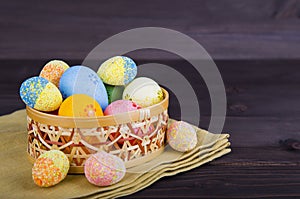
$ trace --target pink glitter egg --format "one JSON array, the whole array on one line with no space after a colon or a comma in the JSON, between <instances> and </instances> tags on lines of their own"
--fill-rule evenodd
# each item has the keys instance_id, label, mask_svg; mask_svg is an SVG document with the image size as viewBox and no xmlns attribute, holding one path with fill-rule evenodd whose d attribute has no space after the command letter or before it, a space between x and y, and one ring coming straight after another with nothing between
<instances>
[{"instance_id":1,"label":"pink glitter egg","mask_svg":"<svg viewBox=\"0 0 300 199\"><path fill-rule=\"evenodd\" d=\"M184 152L192 150L197 144L197 134L195 129L189 124L185 122L181 121L177 121L170 124L167 130L167 139L170 146L175 150L182 152Z\"/></svg>"},{"instance_id":2,"label":"pink glitter egg","mask_svg":"<svg viewBox=\"0 0 300 199\"><path fill-rule=\"evenodd\" d=\"M100 186L107 186L112 185L120 181L125 176L126 170L124 162L118 157L114 155L109 154L103 151L101 151L97 153L92 155L86 160L84 168L84 172L86 177L89 182L95 185Z\"/></svg>"},{"instance_id":3,"label":"pink glitter egg","mask_svg":"<svg viewBox=\"0 0 300 199\"><path fill-rule=\"evenodd\" d=\"M127 112L136 110L141 108L140 106L133 102L128 100L117 100L108 105L104 112L104 115L112 115Z\"/></svg>"}]
</instances>

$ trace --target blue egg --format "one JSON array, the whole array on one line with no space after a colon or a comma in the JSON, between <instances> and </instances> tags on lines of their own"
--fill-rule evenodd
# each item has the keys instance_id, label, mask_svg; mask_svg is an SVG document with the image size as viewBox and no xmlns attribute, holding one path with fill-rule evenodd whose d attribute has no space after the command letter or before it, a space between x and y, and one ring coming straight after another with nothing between
<instances>
[{"instance_id":1,"label":"blue egg","mask_svg":"<svg viewBox=\"0 0 300 199\"><path fill-rule=\"evenodd\" d=\"M87 67L83 66L73 66L66 70L63 74L60 80L59 87L60 90L64 99L74 94L84 94L88 95L92 97L99 103L103 110L108 106L108 96L104 85L102 81L95 72L91 69Z\"/></svg>"}]
</instances>

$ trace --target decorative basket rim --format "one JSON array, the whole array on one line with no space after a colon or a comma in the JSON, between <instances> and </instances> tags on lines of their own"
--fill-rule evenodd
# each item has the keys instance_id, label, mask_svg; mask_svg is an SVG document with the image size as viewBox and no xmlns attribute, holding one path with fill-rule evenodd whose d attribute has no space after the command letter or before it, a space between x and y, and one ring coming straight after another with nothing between
<instances>
[{"instance_id":1,"label":"decorative basket rim","mask_svg":"<svg viewBox=\"0 0 300 199\"><path fill-rule=\"evenodd\" d=\"M28 106L26 108L27 115L36 121L46 124L51 125L68 128L92 128L104 126L108 126L122 124L137 121L151 117L159 114L168 108L169 100L169 95L167 91L163 88L162 88L164 95L164 99L160 102L154 105L144 108L124 113L113 115L94 117L69 117L63 116L53 115L36 110Z\"/></svg>"}]
</instances>

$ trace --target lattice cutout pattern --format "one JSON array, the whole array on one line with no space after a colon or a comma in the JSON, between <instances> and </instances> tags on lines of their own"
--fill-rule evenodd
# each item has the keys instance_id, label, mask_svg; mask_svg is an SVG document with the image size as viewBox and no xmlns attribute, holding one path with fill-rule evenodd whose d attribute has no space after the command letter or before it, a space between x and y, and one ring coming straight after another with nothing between
<instances>
[{"instance_id":1,"label":"lattice cutout pattern","mask_svg":"<svg viewBox=\"0 0 300 199\"><path fill-rule=\"evenodd\" d=\"M154 152L161 148L164 145L166 126L167 128L168 114L166 109L164 112L145 120L111 126L96 127L88 129L76 128L64 128L40 123L27 116L28 142L28 154L35 159L39 157L40 154L52 149L57 149L63 151L68 157L72 166L84 166L85 161L90 155L100 150L105 150L105 151L118 156L126 162L145 156Z\"/></svg>"}]
</instances>

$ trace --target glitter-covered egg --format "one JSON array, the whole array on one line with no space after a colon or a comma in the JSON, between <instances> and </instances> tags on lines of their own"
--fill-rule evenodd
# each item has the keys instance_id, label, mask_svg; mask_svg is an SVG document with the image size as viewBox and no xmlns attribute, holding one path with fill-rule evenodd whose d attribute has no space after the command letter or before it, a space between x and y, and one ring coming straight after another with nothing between
<instances>
[{"instance_id":1,"label":"glitter-covered egg","mask_svg":"<svg viewBox=\"0 0 300 199\"><path fill-rule=\"evenodd\" d=\"M30 107L35 109L37 110L49 112L58 109L60 105L62 102L62 96L58 88L52 83L45 79L41 77L32 77L23 82L20 88L20 96L24 103Z\"/></svg>"},{"instance_id":2,"label":"glitter-covered egg","mask_svg":"<svg viewBox=\"0 0 300 199\"><path fill-rule=\"evenodd\" d=\"M92 155L86 160L84 168L84 172L86 177L89 182L95 185L100 186L107 186L112 185L120 181L125 176L126 170L124 162L118 157L114 155L106 153L107 152L101 151L97 153Z\"/></svg>"},{"instance_id":3,"label":"glitter-covered egg","mask_svg":"<svg viewBox=\"0 0 300 199\"><path fill-rule=\"evenodd\" d=\"M142 107L147 107L158 103L163 100L163 94L162 90L158 84L153 80L149 78L145 77L140 77L135 79L130 83L128 84L124 90L123 95L123 99L128 100L130 100L138 104Z\"/></svg>"},{"instance_id":4,"label":"glitter-covered egg","mask_svg":"<svg viewBox=\"0 0 300 199\"><path fill-rule=\"evenodd\" d=\"M109 59L102 63L97 72L97 73L104 83L111 85L125 85L132 81L135 77L137 74L137 67L134 61L131 59L127 57L123 56L116 56Z\"/></svg>"},{"instance_id":5,"label":"glitter-covered egg","mask_svg":"<svg viewBox=\"0 0 300 199\"><path fill-rule=\"evenodd\" d=\"M58 87L59 86L59 82L62 75L69 67L69 65L63 61L59 60L53 60L49 62L43 67L43 68L40 73L40 77L42 77L46 79L52 83L56 86Z\"/></svg>"},{"instance_id":6,"label":"glitter-covered egg","mask_svg":"<svg viewBox=\"0 0 300 199\"><path fill-rule=\"evenodd\" d=\"M106 84L104 84L108 95L108 102L109 104L117 100L118 100L122 99L122 95L125 88L124 86L114 86Z\"/></svg>"},{"instance_id":7,"label":"glitter-covered egg","mask_svg":"<svg viewBox=\"0 0 300 199\"><path fill-rule=\"evenodd\" d=\"M66 155L62 152L58 150L50 150L39 156L37 160L36 160L32 169L32 176L34 183L41 187L47 187L55 185L62 181L66 176L68 172L70 165L69 161Z\"/></svg>"},{"instance_id":8,"label":"glitter-covered egg","mask_svg":"<svg viewBox=\"0 0 300 199\"><path fill-rule=\"evenodd\" d=\"M170 146L175 150L182 152L184 152L192 150L197 144L197 137L196 130L189 124L185 122L181 121L177 121L170 124L167 130L167 139Z\"/></svg>"},{"instance_id":9,"label":"glitter-covered egg","mask_svg":"<svg viewBox=\"0 0 300 199\"><path fill-rule=\"evenodd\" d=\"M95 99L99 104L103 110L107 107L108 103L108 98L106 90L104 85L102 81L95 72L91 69L87 67L83 66L73 66L64 72L60 80L59 87L60 90L64 99L74 94L85 94Z\"/></svg>"},{"instance_id":10,"label":"glitter-covered egg","mask_svg":"<svg viewBox=\"0 0 300 199\"><path fill-rule=\"evenodd\" d=\"M58 115L63 116L82 117L90 117L103 116L103 113L101 108L97 101L91 97L87 95L83 94L75 94L71 96L64 100L59 109L58 114Z\"/></svg>"},{"instance_id":11,"label":"glitter-covered egg","mask_svg":"<svg viewBox=\"0 0 300 199\"><path fill-rule=\"evenodd\" d=\"M126 112L132 111L142 108L134 102L127 100L117 100L108 105L104 112L104 115L113 115Z\"/></svg>"}]
</instances>

